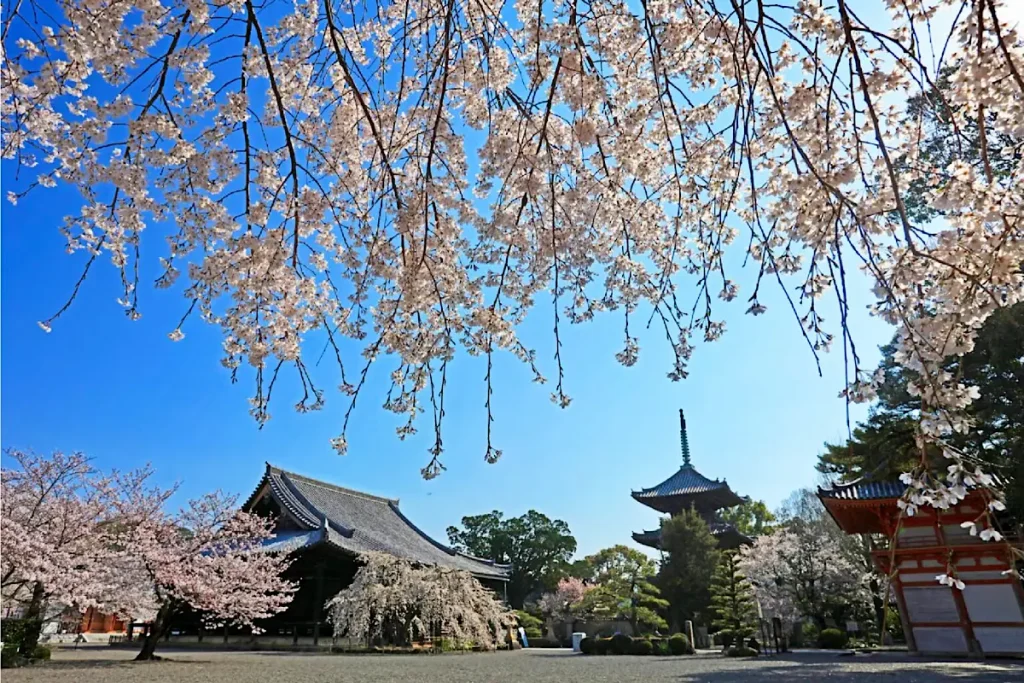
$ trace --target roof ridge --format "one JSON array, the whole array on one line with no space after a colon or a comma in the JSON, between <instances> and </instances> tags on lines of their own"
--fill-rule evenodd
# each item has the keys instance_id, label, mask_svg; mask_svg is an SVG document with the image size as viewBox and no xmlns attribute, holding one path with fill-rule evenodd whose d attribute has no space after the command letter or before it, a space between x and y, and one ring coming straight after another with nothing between
<instances>
[{"instance_id":1,"label":"roof ridge","mask_svg":"<svg viewBox=\"0 0 1024 683\"><path fill-rule=\"evenodd\" d=\"M461 556L488 565L498 567L511 567L511 564L502 564L495 561L477 557L457 550L440 542L432 537L422 530L414 523L394 504L390 506L403 522L405 522L412 529L424 539L439 549L448 554Z\"/></svg>"},{"instance_id":2,"label":"roof ridge","mask_svg":"<svg viewBox=\"0 0 1024 683\"><path fill-rule=\"evenodd\" d=\"M398 505L400 499L380 496L349 488L344 487L325 481L272 466L268 464L268 468L275 470L279 473L285 475L290 478L298 479L311 484L316 485L345 494L370 500L376 502Z\"/></svg>"},{"instance_id":3,"label":"roof ridge","mask_svg":"<svg viewBox=\"0 0 1024 683\"><path fill-rule=\"evenodd\" d=\"M277 470L277 480L269 476L273 471L268 469L269 486L276 492L281 503L291 510L297 517L305 517L303 521L318 529L322 524L322 511L314 505L298 490L290 480L289 473L282 470ZM282 483L285 488L284 492L277 490ZM292 497L294 501L288 501L284 493Z\"/></svg>"}]
</instances>

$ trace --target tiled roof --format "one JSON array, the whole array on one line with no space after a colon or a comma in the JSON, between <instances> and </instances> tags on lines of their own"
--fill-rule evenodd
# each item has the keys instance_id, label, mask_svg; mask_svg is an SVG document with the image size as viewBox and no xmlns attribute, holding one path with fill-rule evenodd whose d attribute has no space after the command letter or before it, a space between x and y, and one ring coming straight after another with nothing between
<instances>
[{"instance_id":1,"label":"tiled roof","mask_svg":"<svg viewBox=\"0 0 1024 683\"><path fill-rule=\"evenodd\" d=\"M262 543L261 550L273 553L290 553L316 544L324 540L324 529L303 531L281 531Z\"/></svg>"},{"instance_id":2,"label":"tiled roof","mask_svg":"<svg viewBox=\"0 0 1024 683\"><path fill-rule=\"evenodd\" d=\"M461 569L483 578L508 579L509 567L458 552L432 539L413 524L399 509L397 500L370 495L285 471L268 465L264 479L275 499L312 533L319 529L322 533L316 542L322 540L351 553L384 552L419 563ZM287 540L293 544L302 543L297 536Z\"/></svg>"},{"instance_id":3,"label":"tiled roof","mask_svg":"<svg viewBox=\"0 0 1024 683\"><path fill-rule=\"evenodd\" d=\"M738 539L749 541L751 540L742 534L730 523L718 521L711 521L708 525L712 535L718 537L735 534ZM645 530L639 532L633 532L632 537L636 542L652 547L656 548L660 546L661 534L661 529Z\"/></svg>"},{"instance_id":4,"label":"tiled roof","mask_svg":"<svg viewBox=\"0 0 1024 683\"><path fill-rule=\"evenodd\" d=\"M906 485L898 480L880 481L862 481L858 480L850 483L833 485L826 489L818 488L818 497L845 500L872 500L898 498L902 496L906 489Z\"/></svg>"},{"instance_id":5,"label":"tiled roof","mask_svg":"<svg viewBox=\"0 0 1024 683\"><path fill-rule=\"evenodd\" d=\"M692 495L722 489L728 489L728 483L708 479L698 472L690 465L684 465L675 474L656 486L632 492L632 496L637 499L675 496Z\"/></svg>"}]
</instances>

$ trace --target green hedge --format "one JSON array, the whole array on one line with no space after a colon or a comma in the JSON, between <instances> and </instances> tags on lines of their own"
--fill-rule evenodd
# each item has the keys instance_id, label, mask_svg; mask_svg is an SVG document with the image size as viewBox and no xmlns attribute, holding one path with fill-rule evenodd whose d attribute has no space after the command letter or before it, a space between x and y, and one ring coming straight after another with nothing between
<instances>
[{"instance_id":1,"label":"green hedge","mask_svg":"<svg viewBox=\"0 0 1024 683\"><path fill-rule=\"evenodd\" d=\"M0 631L2 631L4 642L0 658L0 668L11 668L41 660L47 660L51 657L49 648L41 645L36 645L29 657L23 656L20 651L28 648L25 644L28 638L34 640L38 639L42 624L41 620L15 619L3 619L0 623Z\"/></svg>"},{"instance_id":2,"label":"green hedge","mask_svg":"<svg viewBox=\"0 0 1024 683\"><path fill-rule=\"evenodd\" d=\"M611 652L618 655L629 654L632 648L632 638L627 635L619 633L611 637Z\"/></svg>"},{"instance_id":3,"label":"green hedge","mask_svg":"<svg viewBox=\"0 0 1024 683\"><path fill-rule=\"evenodd\" d=\"M557 639L543 637L531 638L528 634L527 638L529 648L560 648L564 646L561 641Z\"/></svg>"},{"instance_id":4,"label":"green hedge","mask_svg":"<svg viewBox=\"0 0 1024 683\"><path fill-rule=\"evenodd\" d=\"M840 649L846 646L848 639L847 634L839 629L829 628L821 631L818 636L817 643L819 648L828 649Z\"/></svg>"},{"instance_id":5,"label":"green hedge","mask_svg":"<svg viewBox=\"0 0 1024 683\"><path fill-rule=\"evenodd\" d=\"M726 656L731 657L754 657L758 656L758 651L752 648L745 646L740 646L736 647L731 647L726 650Z\"/></svg>"},{"instance_id":6,"label":"green hedge","mask_svg":"<svg viewBox=\"0 0 1024 683\"><path fill-rule=\"evenodd\" d=\"M674 655L685 655L694 654L694 650L689 640L685 634L678 633L671 636L668 640L668 645L670 653Z\"/></svg>"},{"instance_id":7,"label":"green hedge","mask_svg":"<svg viewBox=\"0 0 1024 683\"><path fill-rule=\"evenodd\" d=\"M531 640L543 637L543 621L530 613L520 610L516 610L515 613L519 625L523 627L526 634L527 638Z\"/></svg>"},{"instance_id":8,"label":"green hedge","mask_svg":"<svg viewBox=\"0 0 1024 683\"><path fill-rule=\"evenodd\" d=\"M682 655L695 654L687 637L682 634L677 634L667 639L652 637L642 637L632 638L623 634L617 634L610 638L588 637L583 639L580 646L581 652L586 655L625 654L645 656L652 655Z\"/></svg>"}]
</instances>

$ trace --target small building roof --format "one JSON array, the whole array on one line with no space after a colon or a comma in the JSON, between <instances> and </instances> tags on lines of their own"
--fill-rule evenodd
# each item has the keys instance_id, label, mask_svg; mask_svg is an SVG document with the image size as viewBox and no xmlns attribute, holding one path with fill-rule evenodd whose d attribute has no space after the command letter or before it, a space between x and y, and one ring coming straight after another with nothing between
<instances>
[{"instance_id":1,"label":"small building roof","mask_svg":"<svg viewBox=\"0 0 1024 683\"><path fill-rule=\"evenodd\" d=\"M824 499L847 500L877 500L899 498L903 495L907 485L898 480L878 481L870 481L859 479L851 482L840 484L834 484L827 488L818 487L818 497Z\"/></svg>"},{"instance_id":2,"label":"small building roof","mask_svg":"<svg viewBox=\"0 0 1024 683\"><path fill-rule=\"evenodd\" d=\"M466 571L480 578L507 580L511 567L471 556L457 551L436 541L417 527L400 511L398 500L368 494L282 470L268 463L263 479L243 508L250 511L264 496L271 496L291 519L296 529L280 531L263 546L268 550L292 552L321 543L327 543L349 553L383 552L421 564L443 566Z\"/></svg>"},{"instance_id":3,"label":"small building roof","mask_svg":"<svg viewBox=\"0 0 1024 683\"><path fill-rule=\"evenodd\" d=\"M733 492L726 481L712 480L704 476L693 467L691 461L684 413L680 408L680 439L683 463L679 470L667 479L655 486L631 492L632 497L639 502L660 511L673 514L692 506L704 512L734 506L743 502L743 498Z\"/></svg>"}]
</instances>

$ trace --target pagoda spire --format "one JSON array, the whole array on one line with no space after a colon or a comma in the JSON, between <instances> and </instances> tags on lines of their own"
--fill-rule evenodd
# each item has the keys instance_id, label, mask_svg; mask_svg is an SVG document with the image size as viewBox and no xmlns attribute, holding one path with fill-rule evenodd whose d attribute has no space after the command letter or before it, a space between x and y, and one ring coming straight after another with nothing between
<instances>
[{"instance_id":1,"label":"pagoda spire","mask_svg":"<svg viewBox=\"0 0 1024 683\"><path fill-rule=\"evenodd\" d=\"M683 409L679 409L680 425L680 436L682 456L683 456L684 467L688 467L691 466L690 452L689 447L686 427L686 423Z\"/></svg>"}]
</instances>

